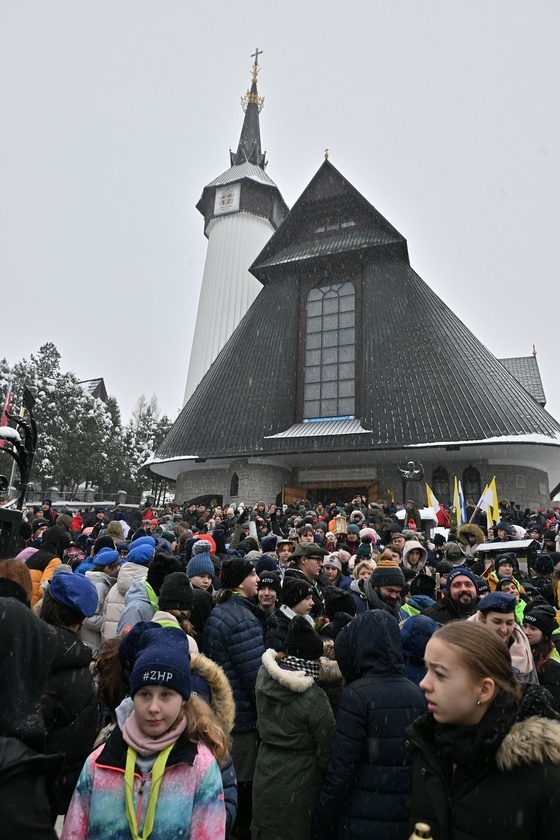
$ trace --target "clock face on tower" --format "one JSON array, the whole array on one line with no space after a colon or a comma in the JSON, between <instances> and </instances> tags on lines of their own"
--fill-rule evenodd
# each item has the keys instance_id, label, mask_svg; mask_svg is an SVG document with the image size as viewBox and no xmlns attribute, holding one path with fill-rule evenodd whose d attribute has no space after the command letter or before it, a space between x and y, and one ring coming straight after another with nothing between
<instances>
[{"instance_id":1,"label":"clock face on tower","mask_svg":"<svg viewBox=\"0 0 560 840\"><path fill-rule=\"evenodd\" d=\"M239 209L241 184L237 183L217 188L215 193L214 214L215 216L238 211Z\"/></svg>"}]
</instances>

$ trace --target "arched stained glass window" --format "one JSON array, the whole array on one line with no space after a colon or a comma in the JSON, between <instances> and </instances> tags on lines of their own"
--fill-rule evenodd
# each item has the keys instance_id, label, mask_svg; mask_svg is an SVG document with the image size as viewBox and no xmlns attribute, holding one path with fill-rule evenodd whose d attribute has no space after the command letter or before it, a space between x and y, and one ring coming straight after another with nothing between
<instances>
[{"instance_id":1,"label":"arched stained glass window","mask_svg":"<svg viewBox=\"0 0 560 840\"><path fill-rule=\"evenodd\" d=\"M437 499L442 503L448 504L450 500L449 481L449 475L447 470L440 466L432 471L432 484L433 492Z\"/></svg>"},{"instance_id":2,"label":"arched stained glass window","mask_svg":"<svg viewBox=\"0 0 560 840\"><path fill-rule=\"evenodd\" d=\"M235 471L231 477L230 486L230 496L234 497L238 496L239 490L239 479L238 475Z\"/></svg>"},{"instance_id":3,"label":"arched stained glass window","mask_svg":"<svg viewBox=\"0 0 560 840\"><path fill-rule=\"evenodd\" d=\"M352 283L344 282L313 288L308 295L306 306L306 343L305 347L303 420L340 417L355 417L355 291Z\"/></svg>"},{"instance_id":4,"label":"arched stained glass window","mask_svg":"<svg viewBox=\"0 0 560 840\"><path fill-rule=\"evenodd\" d=\"M481 480L479 470L470 465L463 471L462 486L465 500L472 500L476 506L481 494Z\"/></svg>"}]
</instances>

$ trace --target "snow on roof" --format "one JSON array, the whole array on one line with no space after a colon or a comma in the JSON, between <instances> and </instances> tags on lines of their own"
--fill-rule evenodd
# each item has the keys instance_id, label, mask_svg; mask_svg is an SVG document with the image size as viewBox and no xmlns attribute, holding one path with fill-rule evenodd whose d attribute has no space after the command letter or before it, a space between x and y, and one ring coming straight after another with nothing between
<instances>
[{"instance_id":1,"label":"snow on roof","mask_svg":"<svg viewBox=\"0 0 560 840\"><path fill-rule=\"evenodd\" d=\"M409 444L407 448L427 448L454 445L472 445L502 443L514 443L518 444L529 443L536 443L552 445L560 445L560 434L550 435L551 436L537 433L531 433L529 434L496 436L477 440L451 440L423 443Z\"/></svg>"},{"instance_id":2,"label":"snow on roof","mask_svg":"<svg viewBox=\"0 0 560 840\"><path fill-rule=\"evenodd\" d=\"M235 165L212 181L206 187L210 187L228 184L244 178L249 178L264 184L276 187L274 182L261 167L251 163L246 162L239 165Z\"/></svg>"},{"instance_id":3,"label":"snow on roof","mask_svg":"<svg viewBox=\"0 0 560 840\"><path fill-rule=\"evenodd\" d=\"M266 436L264 438L287 438L310 437L330 435L340 435L370 433L368 429L363 429L359 419L351 419L353 420L312 421L294 424L287 429L274 435Z\"/></svg>"}]
</instances>

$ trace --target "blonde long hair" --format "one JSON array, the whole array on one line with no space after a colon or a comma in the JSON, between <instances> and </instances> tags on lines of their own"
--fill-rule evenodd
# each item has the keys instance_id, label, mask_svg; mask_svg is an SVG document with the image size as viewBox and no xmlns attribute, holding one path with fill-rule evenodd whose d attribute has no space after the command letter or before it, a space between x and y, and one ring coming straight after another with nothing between
<instances>
[{"instance_id":1,"label":"blonde long hair","mask_svg":"<svg viewBox=\"0 0 560 840\"><path fill-rule=\"evenodd\" d=\"M209 748L220 765L225 765L229 757L230 741L209 705L201 698L193 694L183 703L181 713L186 722L185 736L193 743L203 743Z\"/></svg>"}]
</instances>

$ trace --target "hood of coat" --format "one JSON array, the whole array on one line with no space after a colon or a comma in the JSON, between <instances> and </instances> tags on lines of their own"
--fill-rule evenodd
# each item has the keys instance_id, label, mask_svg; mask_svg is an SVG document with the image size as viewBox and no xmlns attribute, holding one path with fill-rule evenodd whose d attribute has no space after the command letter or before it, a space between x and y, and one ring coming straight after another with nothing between
<instances>
[{"instance_id":1,"label":"hood of coat","mask_svg":"<svg viewBox=\"0 0 560 840\"><path fill-rule=\"evenodd\" d=\"M362 579L352 579L349 587L350 591L359 595L360 597L365 599L365 595L363 589L363 583Z\"/></svg>"},{"instance_id":2,"label":"hood of coat","mask_svg":"<svg viewBox=\"0 0 560 840\"><path fill-rule=\"evenodd\" d=\"M108 592L116 582L116 578L112 577L104 572L93 569L86 572L85 577L87 578L95 585L103 586Z\"/></svg>"},{"instance_id":3,"label":"hood of coat","mask_svg":"<svg viewBox=\"0 0 560 840\"><path fill-rule=\"evenodd\" d=\"M320 670L318 682L321 686L331 686L339 684L342 684L342 674L339 665L335 659L331 659L326 656L322 656L319 660L320 666Z\"/></svg>"},{"instance_id":4,"label":"hood of coat","mask_svg":"<svg viewBox=\"0 0 560 840\"><path fill-rule=\"evenodd\" d=\"M418 574L422 573L426 564L428 555L426 550L418 540L406 540L403 550L403 560L402 564L404 568L413 570ZM408 553L414 549L420 549L420 558L417 564L411 565L408 560Z\"/></svg>"},{"instance_id":5,"label":"hood of coat","mask_svg":"<svg viewBox=\"0 0 560 840\"><path fill-rule=\"evenodd\" d=\"M263 655L262 659L263 667L271 679L266 681L258 680L258 688L270 698L282 703L288 703L299 695L310 689L314 684L314 678L302 672L284 669L280 667L276 660L278 653L272 649L268 649Z\"/></svg>"},{"instance_id":6,"label":"hood of coat","mask_svg":"<svg viewBox=\"0 0 560 840\"><path fill-rule=\"evenodd\" d=\"M125 596L125 606L128 606L133 601L139 600L151 603L144 584L145 577L132 581L132 582Z\"/></svg>"},{"instance_id":7,"label":"hood of coat","mask_svg":"<svg viewBox=\"0 0 560 840\"><path fill-rule=\"evenodd\" d=\"M191 656L191 671L199 676L208 683L210 690L210 705L225 732L230 733L234 726L235 714L235 704L230 683L223 669L202 653L198 653Z\"/></svg>"},{"instance_id":8,"label":"hood of coat","mask_svg":"<svg viewBox=\"0 0 560 840\"><path fill-rule=\"evenodd\" d=\"M342 629L335 640L335 655L344 679L349 683L367 674L382 675L404 674L402 646L398 620L388 613L377 609L360 614Z\"/></svg>"},{"instance_id":9,"label":"hood of coat","mask_svg":"<svg viewBox=\"0 0 560 840\"><path fill-rule=\"evenodd\" d=\"M116 585L120 595L124 597L128 591L132 583L138 579L146 577L147 573L147 567L130 562L125 562L120 569L119 572Z\"/></svg>"},{"instance_id":10,"label":"hood of coat","mask_svg":"<svg viewBox=\"0 0 560 840\"><path fill-rule=\"evenodd\" d=\"M432 635L441 626L436 622L427 616L421 615L415 615L406 620L401 629L401 636L404 662L416 665L422 665L426 646Z\"/></svg>"},{"instance_id":11,"label":"hood of coat","mask_svg":"<svg viewBox=\"0 0 560 840\"><path fill-rule=\"evenodd\" d=\"M474 546L485 543L486 539L484 533L480 527L474 524L465 523L458 528L457 533L457 541L464 546L469 544L468 536L473 535L476 539Z\"/></svg>"},{"instance_id":12,"label":"hood of coat","mask_svg":"<svg viewBox=\"0 0 560 840\"><path fill-rule=\"evenodd\" d=\"M560 722L536 717L532 717L514 724L504 739L496 755L496 761L499 768L502 772L510 771L519 766L526 764L544 764L549 763L560 764Z\"/></svg>"},{"instance_id":13,"label":"hood of coat","mask_svg":"<svg viewBox=\"0 0 560 840\"><path fill-rule=\"evenodd\" d=\"M412 607L419 610L421 612L433 606L437 602L429 596L425 595L415 595L408 599L408 604Z\"/></svg>"}]
</instances>

